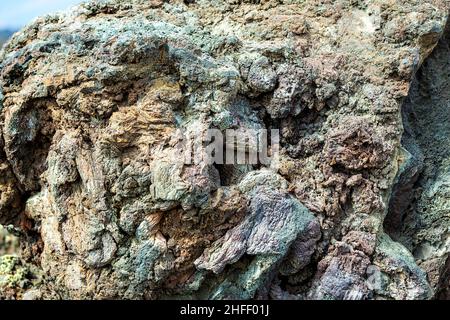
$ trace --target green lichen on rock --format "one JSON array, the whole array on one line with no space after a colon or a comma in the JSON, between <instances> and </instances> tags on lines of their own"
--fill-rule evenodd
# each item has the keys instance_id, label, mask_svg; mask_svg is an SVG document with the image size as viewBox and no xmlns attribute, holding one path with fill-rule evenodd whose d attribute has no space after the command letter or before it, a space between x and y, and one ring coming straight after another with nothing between
<instances>
[{"instance_id":1,"label":"green lichen on rock","mask_svg":"<svg viewBox=\"0 0 450 320\"><path fill-rule=\"evenodd\" d=\"M11 255L0 256L0 288L17 288L24 289L30 282L29 277L30 273L28 269L21 261L19 257Z\"/></svg>"},{"instance_id":2,"label":"green lichen on rock","mask_svg":"<svg viewBox=\"0 0 450 320\"><path fill-rule=\"evenodd\" d=\"M0 300L6 299L7 300L34 300L42 298L57 299L58 297L55 293L48 289L47 291L42 272L42 270L35 265L25 262L20 256L11 254L0 256Z\"/></svg>"}]
</instances>

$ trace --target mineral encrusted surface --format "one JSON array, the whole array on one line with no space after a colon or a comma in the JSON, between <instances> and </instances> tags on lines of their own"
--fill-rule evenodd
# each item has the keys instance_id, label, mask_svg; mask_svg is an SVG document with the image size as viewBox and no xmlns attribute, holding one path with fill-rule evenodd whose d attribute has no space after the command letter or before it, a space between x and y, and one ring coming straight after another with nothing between
<instances>
[{"instance_id":1,"label":"mineral encrusted surface","mask_svg":"<svg viewBox=\"0 0 450 320\"><path fill-rule=\"evenodd\" d=\"M111 0L88 2L63 13L40 18L13 36L0 53L0 222L22 237L21 258L45 274L38 285L24 294L24 298L99 299L113 298L150 299L186 298L209 299L418 299L449 298L450 260L450 93L449 4L447 0L221 0L215 1ZM277 166L187 164L176 155L177 131L206 133L208 129L280 129L280 155ZM21 281L25 263L10 255L1 259L0 283Z\"/></svg>"}]
</instances>

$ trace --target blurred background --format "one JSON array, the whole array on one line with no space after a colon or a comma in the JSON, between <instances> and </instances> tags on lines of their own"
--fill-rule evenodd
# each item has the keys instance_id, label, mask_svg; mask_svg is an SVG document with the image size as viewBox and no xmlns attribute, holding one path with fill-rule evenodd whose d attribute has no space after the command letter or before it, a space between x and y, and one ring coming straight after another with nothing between
<instances>
[{"instance_id":1,"label":"blurred background","mask_svg":"<svg viewBox=\"0 0 450 320\"><path fill-rule=\"evenodd\" d=\"M4 0L0 0L0 46L14 33L37 17L43 15L67 9L68 8L84 1L80 0Z\"/></svg>"}]
</instances>

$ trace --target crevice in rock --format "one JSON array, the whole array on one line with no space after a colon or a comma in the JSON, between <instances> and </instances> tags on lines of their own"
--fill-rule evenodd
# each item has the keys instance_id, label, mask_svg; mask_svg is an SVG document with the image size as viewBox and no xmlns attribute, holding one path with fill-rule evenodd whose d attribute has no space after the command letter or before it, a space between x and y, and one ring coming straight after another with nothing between
<instances>
[{"instance_id":1,"label":"crevice in rock","mask_svg":"<svg viewBox=\"0 0 450 320\"><path fill-rule=\"evenodd\" d=\"M418 71L412 84L409 95L405 101L402 110L404 129L400 159L400 168L389 205L389 210L384 223L384 230L395 240L400 242L412 252L418 265L427 272L430 284L434 290L436 299L446 294L449 288L442 288L443 283L448 283L449 278L448 265L448 259L450 248L450 234L447 228L450 218L450 68L450 26L448 23L444 34L436 48Z\"/></svg>"},{"instance_id":2,"label":"crevice in rock","mask_svg":"<svg viewBox=\"0 0 450 320\"><path fill-rule=\"evenodd\" d=\"M446 261L438 287L436 291L436 295L435 297L440 300L450 300L450 256L449 256Z\"/></svg>"}]
</instances>

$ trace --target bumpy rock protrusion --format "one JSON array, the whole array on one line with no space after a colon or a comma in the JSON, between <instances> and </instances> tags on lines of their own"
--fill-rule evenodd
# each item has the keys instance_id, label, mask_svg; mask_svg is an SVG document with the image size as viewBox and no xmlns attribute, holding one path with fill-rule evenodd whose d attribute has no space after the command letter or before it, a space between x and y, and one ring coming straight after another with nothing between
<instances>
[{"instance_id":1,"label":"bumpy rock protrusion","mask_svg":"<svg viewBox=\"0 0 450 320\"><path fill-rule=\"evenodd\" d=\"M434 275L432 288L441 292L447 267L434 274L428 264L426 242L418 250L426 258L414 261L400 244L385 240L383 224L401 162L402 104L410 89L411 78L442 37L448 14L448 0L404 1L359 1L271 0L267 1L199 0L188 4L184 1L107 0L86 2L64 13L39 18L16 34L0 51L0 220L23 237L23 258L41 267L47 282L29 292L27 298L50 297L92 299L119 298L144 299L175 298L312 298L335 299L430 298L420 265ZM280 129L279 155L273 167L264 163L238 164L209 163L204 159L188 163L179 152L180 132L199 138L207 138L209 130L237 130L242 141L246 130ZM379 290L369 279L380 273L385 284ZM441 244L434 231L428 234L437 246ZM234 150L238 147L228 140L224 147ZM445 193L438 193L439 199L445 203ZM274 152L275 146L269 145L267 152Z\"/></svg>"}]
</instances>

